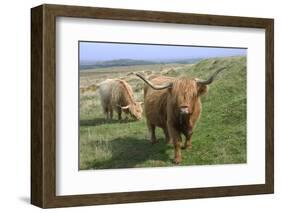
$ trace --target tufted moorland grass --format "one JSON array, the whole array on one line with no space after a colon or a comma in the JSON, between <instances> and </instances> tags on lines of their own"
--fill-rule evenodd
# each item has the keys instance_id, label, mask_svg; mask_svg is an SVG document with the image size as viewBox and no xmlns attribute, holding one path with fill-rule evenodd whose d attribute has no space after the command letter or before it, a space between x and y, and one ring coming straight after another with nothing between
<instances>
[{"instance_id":1,"label":"tufted moorland grass","mask_svg":"<svg viewBox=\"0 0 281 213\"><path fill-rule=\"evenodd\" d=\"M185 75L204 79L220 67L227 66L226 70L219 74L213 84L210 85L208 94L202 97L202 106L203 110L199 121L194 131L192 139L193 146L192 150L182 150L182 163L179 165L202 165L246 163L246 57L229 57L227 58L215 58L204 60L189 67L179 66L175 71L168 75L176 76ZM145 120L144 116L141 121L133 121L132 119L117 121L117 117L114 113L114 119L110 121L105 120L100 104L98 95L96 92L80 95L80 170L92 169L129 168L175 166L173 162L174 151L173 146L164 142L164 136L161 129L157 129L156 133L159 143L153 145L149 142ZM138 100L143 99L142 90L138 88L143 84L138 78L131 77L128 81L132 86L135 92ZM93 81L101 81L105 79L90 79ZM116 68L110 77L115 75Z\"/></svg>"}]
</instances>

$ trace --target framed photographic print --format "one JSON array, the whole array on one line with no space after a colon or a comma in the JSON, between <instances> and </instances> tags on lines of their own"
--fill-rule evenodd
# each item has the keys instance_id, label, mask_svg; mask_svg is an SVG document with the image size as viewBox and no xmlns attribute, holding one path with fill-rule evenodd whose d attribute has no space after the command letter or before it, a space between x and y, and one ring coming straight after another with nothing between
<instances>
[{"instance_id":1,"label":"framed photographic print","mask_svg":"<svg viewBox=\"0 0 281 213\"><path fill-rule=\"evenodd\" d=\"M54 5L42 5L31 9L31 97L32 122L31 159L31 203L43 208L185 199L273 193L274 189L274 50L273 35L274 23L272 19L178 13Z\"/></svg>"}]
</instances>

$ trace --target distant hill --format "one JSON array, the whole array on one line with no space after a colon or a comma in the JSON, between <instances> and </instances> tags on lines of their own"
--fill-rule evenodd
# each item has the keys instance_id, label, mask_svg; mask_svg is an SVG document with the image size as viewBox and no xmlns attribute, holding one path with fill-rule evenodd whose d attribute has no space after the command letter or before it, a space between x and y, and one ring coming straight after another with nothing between
<instances>
[{"instance_id":1,"label":"distant hill","mask_svg":"<svg viewBox=\"0 0 281 213\"><path fill-rule=\"evenodd\" d=\"M86 62L82 62L80 65L80 70L90 69L101 68L111 67L124 66L144 65L161 64L170 64L174 63L187 64L191 64L199 62L203 58L195 58L197 59L171 60L148 60L144 60L126 59L110 60L106 61L102 61Z\"/></svg>"}]
</instances>

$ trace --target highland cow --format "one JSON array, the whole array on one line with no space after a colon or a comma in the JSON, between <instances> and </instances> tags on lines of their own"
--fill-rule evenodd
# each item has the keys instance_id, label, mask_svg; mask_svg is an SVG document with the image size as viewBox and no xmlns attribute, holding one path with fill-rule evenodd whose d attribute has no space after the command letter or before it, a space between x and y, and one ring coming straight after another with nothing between
<instances>
[{"instance_id":1,"label":"highland cow","mask_svg":"<svg viewBox=\"0 0 281 213\"><path fill-rule=\"evenodd\" d=\"M131 87L126 81L118 79L107 79L99 84L98 87L101 101L102 107L107 119L112 119L113 117L113 111L115 111L118 115L118 120L122 120L122 113L123 111L126 115L130 114L134 119L139 120L141 119L142 115L142 111L141 102L137 102L135 101L133 91Z\"/></svg>"},{"instance_id":2,"label":"highland cow","mask_svg":"<svg viewBox=\"0 0 281 213\"><path fill-rule=\"evenodd\" d=\"M192 144L191 139L194 128L201 114L201 102L200 97L207 92L209 83L210 85L213 81L215 76L225 68L222 68L218 70L206 80L192 79L185 77L178 78L162 76L152 76L148 79L139 73L135 74L142 79L147 84L144 88L144 99L145 115L147 120L147 124L151 142L156 144L155 128L157 127L162 128L165 135L166 143L173 143L174 147L174 162L177 164L181 162L181 134L185 135L185 142L182 148L186 149L187 148L192 149Z\"/></svg>"}]
</instances>

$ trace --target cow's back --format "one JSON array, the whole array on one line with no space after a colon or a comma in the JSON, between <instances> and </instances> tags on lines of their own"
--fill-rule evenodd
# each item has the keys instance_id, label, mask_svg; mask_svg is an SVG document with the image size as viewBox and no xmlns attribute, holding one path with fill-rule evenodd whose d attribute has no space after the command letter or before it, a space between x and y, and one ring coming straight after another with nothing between
<instances>
[{"instance_id":1,"label":"cow's back","mask_svg":"<svg viewBox=\"0 0 281 213\"><path fill-rule=\"evenodd\" d=\"M126 106L131 104L135 102L132 88L131 87L126 81L118 79L117 78L113 87L113 101L117 104L122 106Z\"/></svg>"}]
</instances>

